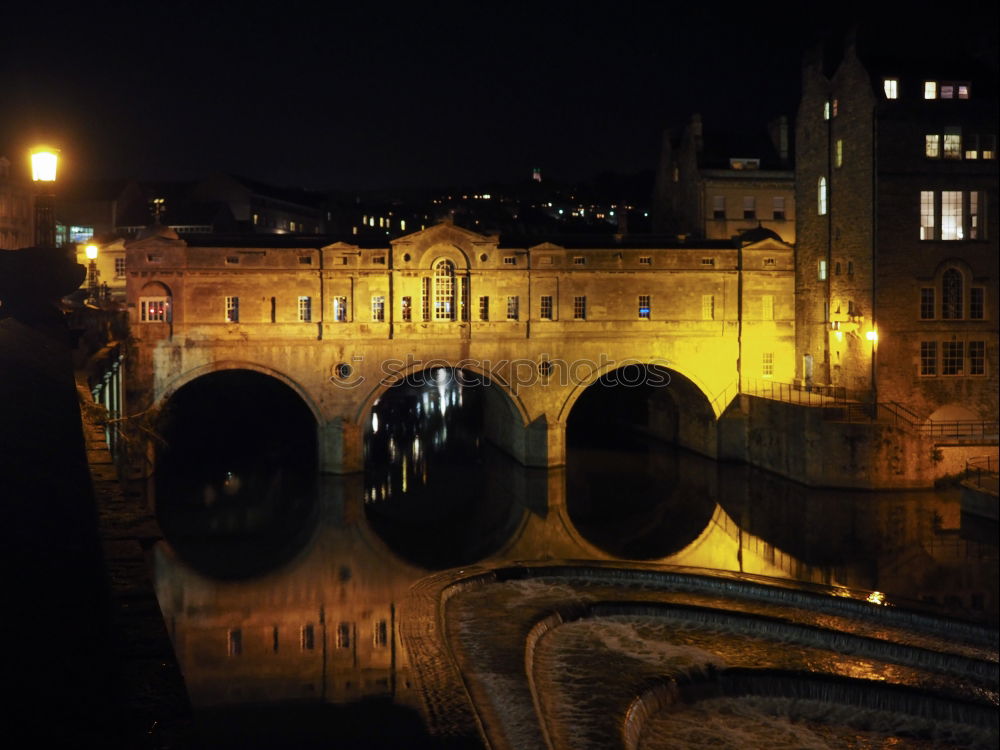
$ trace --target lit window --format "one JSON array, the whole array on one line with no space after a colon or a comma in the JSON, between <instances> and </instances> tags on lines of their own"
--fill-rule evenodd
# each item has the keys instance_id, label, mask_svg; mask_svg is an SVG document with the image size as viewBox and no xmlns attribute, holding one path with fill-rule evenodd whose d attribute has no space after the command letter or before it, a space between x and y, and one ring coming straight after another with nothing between
<instances>
[{"instance_id":1,"label":"lit window","mask_svg":"<svg viewBox=\"0 0 1000 750\"><path fill-rule=\"evenodd\" d=\"M774 196L772 199L772 218L775 220L785 220L786 216L785 211L785 206L786 204L784 196Z\"/></svg>"},{"instance_id":2,"label":"lit window","mask_svg":"<svg viewBox=\"0 0 1000 750\"><path fill-rule=\"evenodd\" d=\"M823 120L829 120L831 116L831 104L829 100L824 102L823 109Z\"/></svg>"},{"instance_id":3,"label":"lit window","mask_svg":"<svg viewBox=\"0 0 1000 750\"><path fill-rule=\"evenodd\" d=\"M946 159L962 159L962 146L961 129L958 127L946 127L943 139L943 157Z\"/></svg>"},{"instance_id":4,"label":"lit window","mask_svg":"<svg viewBox=\"0 0 1000 750\"><path fill-rule=\"evenodd\" d=\"M141 322L168 322L169 301L169 297L144 297L140 299L140 318Z\"/></svg>"},{"instance_id":5,"label":"lit window","mask_svg":"<svg viewBox=\"0 0 1000 750\"><path fill-rule=\"evenodd\" d=\"M921 219L920 228L920 240L926 240L935 239L936 235L935 228L935 203L933 191L921 191L920 196L920 215Z\"/></svg>"},{"instance_id":6,"label":"lit window","mask_svg":"<svg viewBox=\"0 0 1000 750\"><path fill-rule=\"evenodd\" d=\"M385 297L380 295L371 297L371 313L373 322L384 322L385 318Z\"/></svg>"},{"instance_id":7,"label":"lit window","mask_svg":"<svg viewBox=\"0 0 1000 750\"><path fill-rule=\"evenodd\" d=\"M115 271L115 278L120 279L125 277L125 258L121 257L117 257L114 259Z\"/></svg>"},{"instance_id":8,"label":"lit window","mask_svg":"<svg viewBox=\"0 0 1000 750\"><path fill-rule=\"evenodd\" d=\"M770 321L774 320L774 295L762 295L762 319L766 321Z\"/></svg>"},{"instance_id":9,"label":"lit window","mask_svg":"<svg viewBox=\"0 0 1000 750\"><path fill-rule=\"evenodd\" d=\"M721 220L726 218L725 207L725 196L717 195L712 198L712 213L713 219Z\"/></svg>"},{"instance_id":10,"label":"lit window","mask_svg":"<svg viewBox=\"0 0 1000 750\"><path fill-rule=\"evenodd\" d=\"M984 319L985 306L984 302L985 296L985 289L982 287L971 287L969 291L969 319L981 320Z\"/></svg>"},{"instance_id":11,"label":"lit window","mask_svg":"<svg viewBox=\"0 0 1000 750\"><path fill-rule=\"evenodd\" d=\"M335 322L347 322L347 296L335 296L333 299L333 318Z\"/></svg>"},{"instance_id":12,"label":"lit window","mask_svg":"<svg viewBox=\"0 0 1000 750\"><path fill-rule=\"evenodd\" d=\"M434 320L453 320L455 316L455 291L454 266L449 260L443 260L435 265L434 276Z\"/></svg>"},{"instance_id":13,"label":"lit window","mask_svg":"<svg viewBox=\"0 0 1000 750\"><path fill-rule=\"evenodd\" d=\"M832 101L831 113L831 117L835 118L838 116L839 106L839 101L836 97Z\"/></svg>"},{"instance_id":14,"label":"lit window","mask_svg":"<svg viewBox=\"0 0 1000 750\"><path fill-rule=\"evenodd\" d=\"M968 84L960 84L957 86L958 90L958 99L969 99L969 95L970 91Z\"/></svg>"},{"instance_id":15,"label":"lit window","mask_svg":"<svg viewBox=\"0 0 1000 750\"><path fill-rule=\"evenodd\" d=\"M979 158L979 139L977 135L967 135L964 140L964 158L968 160L974 160Z\"/></svg>"},{"instance_id":16,"label":"lit window","mask_svg":"<svg viewBox=\"0 0 1000 750\"><path fill-rule=\"evenodd\" d=\"M937 374L937 342L931 341L924 341L920 343L920 374L924 376L933 376Z\"/></svg>"},{"instance_id":17,"label":"lit window","mask_svg":"<svg viewBox=\"0 0 1000 750\"><path fill-rule=\"evenodd\" d=\"M942 99L950 99L954 98L954 86L951 84L946 84L942 83L939 88L939 97Z\"/></svg>"},{"instance_id":18,"label":"lit window","mask_svg":"<svg viewBox=\"0 0 1000 750\"><path fill-rule=\"evenodd\" d=\"M311 297L307 296L298 296L298 318L300 322L311 322Z\"/></svg>"},{"instance_id":19,"label":"lit window","mask_svg":"<svg viewBox=\"0 0 1000 750\"><path fill-rule=\"evenodd\" d=\"M519 296L507 296L507 320L515 320L515 321L519 319Z\"/></svg>"},{"instance_id":20,"label":"lit window","mask_svg":"<svg viewBox=\"0 0 1000 750\"><path fill-rule=\"evenodd\" d=\"M641 319L650 319L651 315L651 307L650 303L651 297L650 295L638 295L638 317Z\"/></svg>"},{"instance_id":21,"label":"lit window","mask_svg":"<svg viewBox=\"0 0 1000 750\"><path fill-rule=\"evenodd\" d=\"M837 139L835 146L835 167L840 168L843 163L843 139Z\"/></svg>"},{"instance_id":22,"label":"lit window","mask_svg":"<svg viewBox=\"0 0 1000 750\"><path fill-rule=\"evenodd\" d=\"M639 256L639 265L652 265L652 256Z\"/></svg>"},{"instance_id":23,"label":"lit window","mask_svg":"<svg viewBox=\"0 0 1000 750\"><path fill-rule=\"evenodd\" d=\"M962 375L964 372L964 342L958 341L943 341L942 346L941 369L941 375Z\"/></svg>"},{"instance_id":24,"label":"lit window","mask_svg":"<svg viewBox=\"0 0 1000 750\"><path fill-rule=\"evenodd\" d=\"M996 159L996 139L994 135L982 135L982 144L981 159Z\"/></svg>"},{"instance_id":25,"label":"lit window","mask_svg":"<svg viewBox=\"0 0 1000 750\"><path fill-rule=\"evenodd\" d=\"M827 202L827 181L825 176L821 176L818 181L818 215L826 215L828 207Z\"/></svg>"},{"instance_id":26,"label":"lit window","mask_svg":"<svg viewBox=\"0 0 1000 750\"><path fill-rule=\"evenodd\" d=\"M980 239L979 224L980 219L979 214L979 193L974 191L969 193L969 201L968 218L967 222L969 239Z\"/></svg>"},{"instance_id":27,"label":"lit window","mask_svg":"<svg viewBox=\"0 0 1000 750\"><path fill-rule=\"evenodd\" d=\"M884 90L886 99L894 100L898 98L898 79L892 78L886 78L883 82Z\"/></svg>"},{"instance_id":28,"label":"lit window","mask_svg":"<svg viewBox=\"0 0 1000 750\"><path fill-rule=\"evenodd\" d=\"M714 295L702 295L702 320L715 320L715 314Z\"/></svg>"},{"instance_id":29,"label":"lit window","mask_svg":"<svg viewBox=\"0 0 1000 750\"><path fill-rule=\"evenodd\" d=\"M969 370L969 375L985 375L985 341L970 341L968 344Z\"/></svg>"},{"instance_id":30,"label":"lit window","mask_svg":"<svg viewBox=\"0 0 1000 750\"><path fill-rule=\"evenodd\" d=\"M927 134L925 137L925 156L928 158L939 158L941 154L940 142L942 138L937 134Z\"/></svg>"},{"instance_id":31,"label":"lit window","mask_svg":"<svg viewBox=\"0 0 1000 750\"><path fill-rule=\"evenodd\" d=\"M548 295L542 295L540 301L540 308L539 317L544 320L551 320L553 316L553 297Z\"/></svg>"},{"instance_id":32,"label":"lit window","mask_svg":"<svg viewBox=\"0 0 1000 750\"><path fill-rule=\"evenodd\" d=\"M935 311L935 290L932 286L931 288L921 288L920 297L920 319L933 319Z\"/></svg>"},{"instance_id":33,"label":"lit window","mask_svg":"<svg viewBox=\"0 0 1000 750\"><path fill-rule=\"evenodd\" d=\"M412 321L412 296L403 296L401 299L401 317L404 322L408 322Z\"/></svg>"},{"instance_id":34,"label":"lit window","mask_svg":"<svg viewBox=\"0 0 1000 750\"><path fill-rule=\"evenodd\" d=\"M315 630L313 624L308 624L303 626L300 633L300 645L302 650L315 650Z\"/></svg>"},{"instance_id":35,"label":"lit window","mask_svg":"<svg viewBox=\"0 0 1000 750\"><path fill-rule=\"evenodd\" d=\"M962 191L941 191L941 229L940 240L960 240L964 238L963 218L962 211L963 195Z\"/></svg>"},{"instance_id":36,"label":"lit window","mask_svg":"<svg viewBox=\"0 0 1000 750\"><path fill-rule=\"evenodd\" d=\"M586 319L586 296L574 296L573 309L573 315L574 319L581 320Z\"/></svg>"},{"instance_id":37,"label":"lit window","mask_svg":"<svg viewBox=\"0 0 1000 750\"><path fill-rule=\"evenodd\" d=\"M937 98L937 85L936 81L924 81L924 99L928 100Z\"/></svg>"},{"instance_id":38,"label":"lit window","mask_svg":"<svg viewBox=\"0 0 1000 750\"><path fill-rule=\"evenodd\" d=\"M346 622L342 622L338 624L336 635L336 642L337 648L348 649L351 645L351 624Z\"/></svg>"},{"instance_id":39,"label":"lit window","mask_svg":"<svg viewBox=\"0 0 1000 750\"><path fill-rule=\"evenodd\" d=\"M769 378L773 376L774 368L774 356L773 352L762 352L762 376Z\"/></svg>"},{"instance_id":40,"label":"lit window","mask_svg":"<svg viewBox=\"0 0 1000 750\"><path fill-rule=\"evenodd\" d=\"M756 204L754 196L744 196L743 201L743 219L754 219L756 216Z\"/></svg>"},{"instance_id":41,"label":"lit window","mask_svg":"<svg viewBox=\"0 0 1000 750\"><path fill-rule=\"evenodd\" d=\"M225 318L226 322L239 322L239 296L225 296Z\"/></svg>"},{"instance_id":42,"label":"lit window","mask_svg":"<svg viewBox=\"0 0 1000 750\"><path fill-rule=\"evenodd\" d=\"M242 654L242 633L240 629L230 629L228 635L228 652L229 656L238 656Z\"/></svg>"},{"instance_id":43,"label":"lit window","mask_svg":"<svg viewBox=\"0 0 1000 750\"><path fill-rule=\"evenodd\" d=\"M489 296L479 296L479 317L480 321L489 321Z\"/></svg>"},{"instance_id":44,"label":"lit window","mask_svg":"<svg viewBox=\"0 0 1000 750\"><path fill-rule=\"evenodd\" d=\"M961 273L956 268L949 268L942 275L942 302L941 315L942 319L963 319L963 281Z\"/></svg>"},{"instance_id":45,"label":"lit window","mask_svg":"<svg viewBox=\"0 0 1000 750\"><path fill-rule=\"evenodd\" d=\"M827 279L827 262L824 258L818 261L818 280L822 281Z\"/></svg>"}]
</instances>

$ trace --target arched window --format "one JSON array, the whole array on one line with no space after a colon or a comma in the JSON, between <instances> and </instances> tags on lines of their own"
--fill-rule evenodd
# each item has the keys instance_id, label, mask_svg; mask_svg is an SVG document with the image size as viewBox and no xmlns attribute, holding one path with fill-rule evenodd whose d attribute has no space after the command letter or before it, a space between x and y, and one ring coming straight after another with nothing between
<instances>
[{"instance_id":1,"label":"arched window","mask_svg":"<svg viewBox=\"0 0 1000 750\"><path fill-rule=\"evenodd\" d=\"M828 207L827 194L827 181L825 176L821 176L818 181L818 215L826 215Z\"/></svg>"},{"instance_id":2,"label":"arched window","mask_svg":"<svg viewBox=\"0 0 1000 750\"><path fill-rule=\"evenodd\" d=\"M434 320L455 320L455 274L453 262L446 260L442 260L435 265L434 272Z\"/></svg>"},{"instance_id":3,"label":"arched window","mask_svg":"<svg viewBox=\"0 0 1000 750\"><path fill-rule=\"evenodd\" d=\"M942 275L942 299L941 318L946 319L963 319L963 279L961 274L956 268L949 268Z\"/></svg>"}]
</instances>

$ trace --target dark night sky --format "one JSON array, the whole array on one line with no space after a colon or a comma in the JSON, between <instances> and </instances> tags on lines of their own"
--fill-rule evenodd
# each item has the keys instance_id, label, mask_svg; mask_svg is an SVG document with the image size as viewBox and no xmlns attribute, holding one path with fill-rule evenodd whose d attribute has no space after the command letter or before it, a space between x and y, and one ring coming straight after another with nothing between
<instances>
[{"instance_id":1,"label":"dark night sky","mask_svg":"<svg viewBox=\"0 0 1000 750\"><path fill-rule=\"evenodd\" d=\"M604 170L628 172L655 167L662 127L680 125L696 110L718 126L794 113L802 48L830 31L825 20L803 13L833 5L755 3L739 12L719 3L698 3L687 9L672 3L493 3L326 4L287 2L218 4L182 1L155 4L107 3L100 8L46 6L8 16L0 60L0 150L14 160L35 140L47 140L63 148L65 175L160 178L201 176L216 168L281 184L311 187L363 188L523 179L538 165L546 176L577 180ZM959 24L996 29L996 9L963 4ZM931 27L940 27L941 4L922 26L909 19L899 32L923 43ZM919 3L867 4L906 19L922 18ZM47 41L14 32L46 24Z\"/></svg>"}]
</instances>

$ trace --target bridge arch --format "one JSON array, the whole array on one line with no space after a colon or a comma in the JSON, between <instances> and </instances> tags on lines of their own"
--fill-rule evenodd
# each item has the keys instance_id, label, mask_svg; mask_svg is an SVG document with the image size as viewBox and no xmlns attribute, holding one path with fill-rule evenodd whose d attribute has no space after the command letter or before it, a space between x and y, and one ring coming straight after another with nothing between
<instances>
[{"instance_id":1,"label":"bridge arch","mask_svg":"<svg viewBox=\"0 0 1000 750\"><path fill-rule=\"evenodd\" d=\"M617 388L633 388L643 386L663 391L673 405L672 426L649 415L649 423L643 426L648 433L710 457L715 458L718 450L717 427L721 409L711 398L702 381L695 374L654 358L637 357L618 361L612 361L592 369L588 376L574 383L559 408L559 422L568 425L571 414L583 395L615 373L622 373L621 382L617 384ZM635 372L642 377L637 379Z\"/></svg>"}]
</instances>

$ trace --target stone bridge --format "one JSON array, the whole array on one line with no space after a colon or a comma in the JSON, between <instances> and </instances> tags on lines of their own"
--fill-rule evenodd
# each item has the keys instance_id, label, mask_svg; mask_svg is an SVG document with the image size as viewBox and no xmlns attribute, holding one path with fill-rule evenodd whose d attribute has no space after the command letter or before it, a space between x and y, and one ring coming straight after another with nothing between
<instances>
[{"instance_id":1,"label":"stone bridge","mask_svg":"<svg viewBox=\"0 0 1000 750\"><path fill-rule=\"evenodd\" d=\"M607 237L563 244L512 242L442 223L385 243L311 245L300 238L268 237L239 245L189 244L164 227L126 245L127 296L132 336L127 399L129 414L160 407L189 382L219 370L244 369L266 374L289 386L308 406L316 420L321 470L345 474L363 468L362 440L372 405L390 388L408 375L435 367L459 368L488 380L485 421L486 436L527 466L557 466L564 463L566 421L580 395L605 375L617 373L620 386L635 386L633 364L651 365L652 382L649 431L714 458L718 452L717 423L741 376L789 381L794 370L794 262L792 248L764 230L742 240L687 243Z\"/></svg>"}]
</instances>

